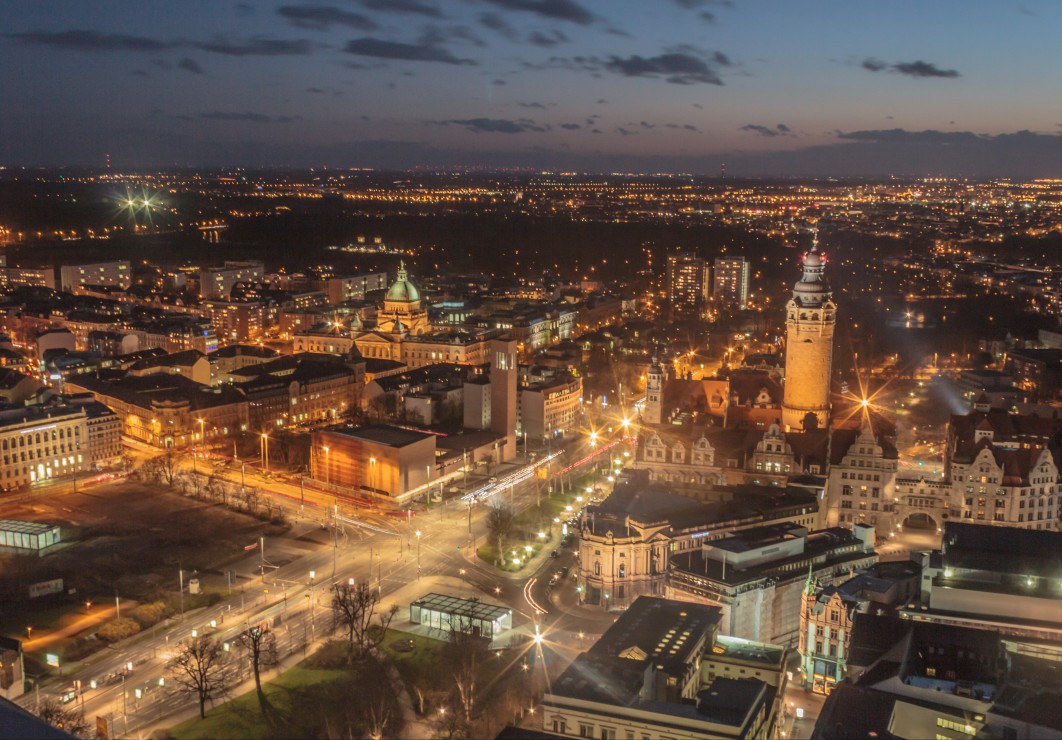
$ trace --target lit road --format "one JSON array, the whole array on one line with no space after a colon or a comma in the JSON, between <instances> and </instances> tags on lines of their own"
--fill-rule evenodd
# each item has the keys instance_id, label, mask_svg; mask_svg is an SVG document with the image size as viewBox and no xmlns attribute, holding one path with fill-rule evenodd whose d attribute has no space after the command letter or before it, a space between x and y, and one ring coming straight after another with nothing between
<instances>
[{"instance_id":1,"label":"lit road","mask_svg":"<svg viewBox=\"0 0 1062 740\"><path fill-rule=\"evenodd\" d=\"M330 591L333 584L351 579L378 587L384 598L421 577L454 576L513 609L516 628L530 629L536 622L569 632L596 631L612 619L606 615L589 619L554 608L542 586L563 559L545 557L517 577L504 576L474 557L472 544L484 541L489 500L498 496L519 511L531 505L544 494L545 481L533 475L542 460L506 471L485 493L483 486L471 487L477 497L457 498L426 513L395 517L340 504L338 516L330 516L335 497L307 490L305 508L289 485L258 477L247 469L243 481L273 494L290 513L304 509L303 528L312 519L332 525L332 545L274 567L270 559L278 543L266 539L264 550L256 549L234 567L238 582L219 604L174 619L94 655L82 668L50 681L39 694L56 696L79 680L82 691L78 701L91 725L97 715L108 720L112 733L134 734L197 705L197 696L178 687L164 667L177 645L196 631L229 643L234 684L250 675L247 657L234 642L247 627L266 623L274 629L282 656L302 649L331 628ZM590 455L586 449L576 462L582 467L591 463L593 456L607 453L610 446L604 444ZM20 699L22 706L32 709L38 697L33 690ZM548 614L536 613L538 602ZM567 552L562 561L571 565Z\"/></svg>"}]
</instances>

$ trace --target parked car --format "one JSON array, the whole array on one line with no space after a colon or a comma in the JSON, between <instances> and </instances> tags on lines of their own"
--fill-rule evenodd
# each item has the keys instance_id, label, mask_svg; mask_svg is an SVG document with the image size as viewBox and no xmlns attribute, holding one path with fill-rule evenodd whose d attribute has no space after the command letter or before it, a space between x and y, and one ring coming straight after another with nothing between
<instances>
[{"instance_id":1,"label":"parked car","mask_svg":"<svg viewBox=\"0 0 1062 740\"><path fill-rule=\"evenodd\" d=\"M559 551L555 549L550 552L550 556L551 558L555 558L559 557Z\"/></svg>"}]
</instances>

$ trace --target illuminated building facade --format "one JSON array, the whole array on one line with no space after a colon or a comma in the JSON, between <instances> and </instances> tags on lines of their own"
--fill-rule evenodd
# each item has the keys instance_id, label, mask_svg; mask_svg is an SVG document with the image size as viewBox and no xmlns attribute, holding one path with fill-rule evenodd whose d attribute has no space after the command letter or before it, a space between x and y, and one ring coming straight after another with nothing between
<instances>
[{"instance_id":1,"label":"illuminated building facade","mask_svg":"<svg viewBox=\"0 0 1062 740\"><path fill-rule=\"evenodd\" d=\"M825 428L828 421L832 365L833 339L836 317L836 306L832 298L832 292L824 277L825 259L814 246L803 258L803 275L793 288L793 295L787 305L786 373L783 395L782 424L785 431L799 431L809 428Z\"/></svg>"}]
</instances>

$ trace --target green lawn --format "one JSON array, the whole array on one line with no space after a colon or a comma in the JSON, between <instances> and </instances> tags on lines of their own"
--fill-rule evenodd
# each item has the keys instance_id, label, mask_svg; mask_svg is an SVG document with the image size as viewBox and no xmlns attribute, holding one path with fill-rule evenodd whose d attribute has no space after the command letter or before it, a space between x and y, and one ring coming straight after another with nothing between
<instances>
[{"instance_id":1,"label":"green lawn","mask_svg":"<svg viewBox=\"0 0 1062 740\"><path fill-rule=\"evenodd\" d=\"M253 738L268 738L275 734L261 713L256 692L252 690L223 705L208 709L206 718L202 720L198 718L182 723L170 729L168 734L177 740L197 738L208 739L224 737ZM307 667L308 661L304 661L263 685L263 689L270 702L281 711L289 709L288 702L293 690L304 689L350 675L350 671Z\"/></svg>"}]
</instances>

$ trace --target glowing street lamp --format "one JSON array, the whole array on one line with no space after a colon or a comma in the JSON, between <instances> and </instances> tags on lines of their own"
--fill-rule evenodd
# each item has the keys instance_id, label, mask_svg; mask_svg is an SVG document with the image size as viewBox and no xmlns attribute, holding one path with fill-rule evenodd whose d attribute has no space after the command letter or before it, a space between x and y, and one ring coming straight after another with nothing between
<instances>
[{"instance_id":1,"label":"glowing street lamp","mask_svg":"<svg viewBox=\"0 0 1062 740\"><path fill-rule=\"evenodd\" d=\"M262 433L261 436L263 452L263 471L268 470L268 445L269 437L267 433Z\"/></svg>"}]
</instances>

